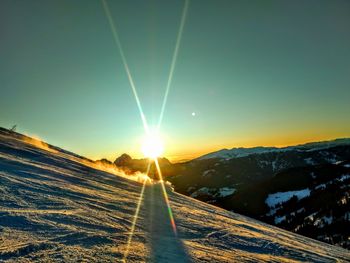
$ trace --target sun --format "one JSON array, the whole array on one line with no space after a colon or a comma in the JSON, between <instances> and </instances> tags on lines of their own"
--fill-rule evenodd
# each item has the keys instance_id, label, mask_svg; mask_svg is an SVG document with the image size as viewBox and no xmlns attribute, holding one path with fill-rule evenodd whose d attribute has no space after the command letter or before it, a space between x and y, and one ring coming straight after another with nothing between
<instances>
[{"instance_id":1,"label":"sun","mask_svg":"<svg viewBox=\"0 0 350 263\"><path fill-rule=\"evenodd\" d=\"M159 157L163 152L164 150L164 146L163 141L160 135L156 132L151 132L145 136L142 142L141 149L144 156L148 158L155 159Z\"/></svg>"}]
</instances>

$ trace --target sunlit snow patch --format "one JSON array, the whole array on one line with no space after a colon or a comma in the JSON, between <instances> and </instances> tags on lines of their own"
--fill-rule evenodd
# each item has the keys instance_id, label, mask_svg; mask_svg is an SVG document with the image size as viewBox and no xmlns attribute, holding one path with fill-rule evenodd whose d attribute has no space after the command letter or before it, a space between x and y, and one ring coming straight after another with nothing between
<instances>
[{"instance_id":1,"label":"sunlit snow patch","mask_svg":"<svg viewBox=\"0 0 350 263\"><path fill-rule=\"evenodd\" d=\"M298 199L299 200L309 196L310 194L310 189L308 188L304 189L295 191L279 192L273 194L269 194L265 201L266 204L270 207L274 207L278 204L286 202L292 198L294 196L296 196Z\"/></svg>"}]
</instances>

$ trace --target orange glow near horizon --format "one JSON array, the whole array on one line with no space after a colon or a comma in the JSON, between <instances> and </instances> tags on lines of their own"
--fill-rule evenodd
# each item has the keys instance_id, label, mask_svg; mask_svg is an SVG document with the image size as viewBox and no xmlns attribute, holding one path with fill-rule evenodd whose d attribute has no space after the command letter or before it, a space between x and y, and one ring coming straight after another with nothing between
<instances>
[{"instance_id":1,"label":"orange glow near horizon","mask_svg":"<svg viewBox=\"0 0 350 263\"><path fill-rule=\"evenodd\" d=\"M298 136L282 137L258 138L235 140L228 140L228 139L221 141L210 140L210 143L201 142L197 143L187 143L183 142L180 144L173 141L167 143L166 141L167 147L159 157L165 157L173 162L184 161L193 159L205 154L223 149L239 148L240 147L247 148L260 146L269 147L286 147L313 142L333 140L339 138L349 138L350 134L342 134L340 133L332 136L322 135L323 134L312 136ZM136 147L133 149L118 150L111 149L111 150L99 153L80 153L83 155L95 160L106 158L113 161L123 153L127 153L132 157L137 159L144 158L144 154Z\"/></svg>"},{"instance_id":2,"label":"orange glow near horizon","mask_svg":"<svg viewBox=\"0 0 350 263\"><path fill-rule=\"evenodd\" d=\"M229 139L226 143L222 142L211 141L211 143L203 144L188 144L188 147L175 149L169 146L164 156L173 162L184 161L193 159L201 156L208 153L217 151L222 149L243 148L248 148L261 146L266 147L275 147L280 148L315 142L323 141L327 141L334 140L340 138L349 138L350 134L341 134L337 136L324 136L320 135L312 136L298 136L285 138L285 137L277 138L279 137L269 138L258 138L238 140L233 142Z\"/></svg>"}]
</instances>

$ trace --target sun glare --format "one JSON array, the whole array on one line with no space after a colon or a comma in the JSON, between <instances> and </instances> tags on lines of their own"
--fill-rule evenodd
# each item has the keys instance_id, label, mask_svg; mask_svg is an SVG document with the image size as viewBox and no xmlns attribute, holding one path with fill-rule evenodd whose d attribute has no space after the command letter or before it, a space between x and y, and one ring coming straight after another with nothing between
<instances>
[{"instance_id":1,"label":"sun glare","mask_svg":"<svg viewBox=\"0 0 350 263\"><path fill-rule=\"evenodd\" d=\"M161 137L158 133L154 132L147 134L143 140L141 148L142 152L143 153L145 157L154 159L158 157L163 153L164 149L164 145Z\"/></svg>"}]
</instances>

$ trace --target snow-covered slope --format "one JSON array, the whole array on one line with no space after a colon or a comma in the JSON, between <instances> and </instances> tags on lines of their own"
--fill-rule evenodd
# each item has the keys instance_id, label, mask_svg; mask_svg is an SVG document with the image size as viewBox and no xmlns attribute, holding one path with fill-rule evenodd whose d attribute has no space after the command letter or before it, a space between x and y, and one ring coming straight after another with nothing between
<instances>
[{"instance_id":1,"label":"snow-covered slope","mask_svg":"<svg viewBox=\"0 0 350 263\"><path fill-rule=\"evenodd\" d=\"M127 249L127 242L142 186L140 183L93 168L87 160L44 144L39 148L33 144L24 142L19 135L0 130L0 261L13 262L112 262L121 261ZM157 262L260 262L312 261L323 262L350 261L349 251L309 239L262 223L258 221L223 210L172 192L167 189L177 228L177 236L173 233L167 210L159 183L146 186L140 212L136 225L127 261L132 262L148 261Z\"/></svg>"}]
</instances>

